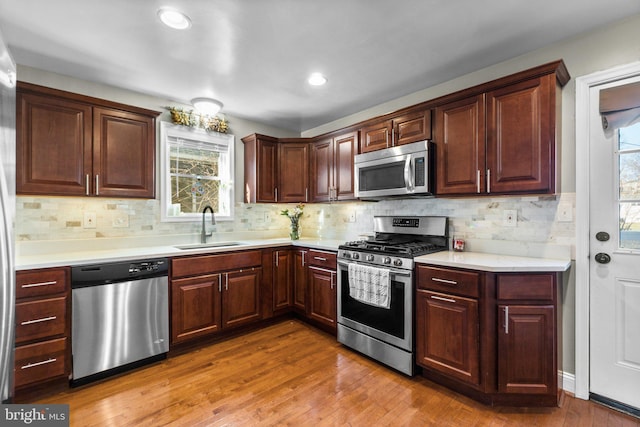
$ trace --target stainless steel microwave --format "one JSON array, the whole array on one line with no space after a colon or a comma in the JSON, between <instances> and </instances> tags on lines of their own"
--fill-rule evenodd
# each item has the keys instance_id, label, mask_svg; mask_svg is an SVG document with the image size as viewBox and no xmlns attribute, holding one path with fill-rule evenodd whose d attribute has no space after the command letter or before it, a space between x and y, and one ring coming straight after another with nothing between
<instances>
[{"instance_id":1,"label":"stainless steel microwave","mask_svg":"<svg viewBox=\"0 0 640 427\"><path fill-rule=\"evenodd\" d=\"M374 200L397 196L412 197L425 197L433 196L433 160L435 152L434 145L427 140L361 154L354 156L354 176L356 198Z\"/></svg>"}]
</instances>

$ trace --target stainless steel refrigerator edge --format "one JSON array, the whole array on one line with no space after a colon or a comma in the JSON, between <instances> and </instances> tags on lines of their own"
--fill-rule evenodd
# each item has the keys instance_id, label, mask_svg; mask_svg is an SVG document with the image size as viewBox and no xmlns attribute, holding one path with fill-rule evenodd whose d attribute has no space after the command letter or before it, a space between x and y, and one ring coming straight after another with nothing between
<instances>
[{"instance_id":1,"label":"stainless steel refrigerator edge","mask_svg":"<svg viewBox=\"0 0 640 427\"><path fill-rule=\"evenodd\" d=\"M15 309L15 278L14 245L15 206L16 142L16 67L0 33L0 274L0 393L2 402L7 402L11 399L13 380L13 364Z\"/></svg>"}]
</instances>

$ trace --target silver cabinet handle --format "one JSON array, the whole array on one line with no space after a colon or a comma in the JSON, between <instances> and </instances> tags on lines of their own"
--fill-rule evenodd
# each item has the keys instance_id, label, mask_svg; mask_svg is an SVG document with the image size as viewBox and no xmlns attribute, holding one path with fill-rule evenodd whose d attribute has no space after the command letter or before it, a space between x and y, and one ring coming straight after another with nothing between
<instances>
[{"instance_id":1,"label":"silver cabinet handle","mask_svg":"<svg viewBox=\"0 0 640 427\"><path fill-rule=\"evenodd\" d=\"M448 298L440 297L432 295L431 294L430 298L441 301L449 302L454 303L456 303L456 300Z\"/></svg>"},{"instance_id":2,"label":"silver cabinet handle","mask_svg":"<svg viewBox=\"0 0 640 427\"><path fill-rule=\"evenodd\" d=\"M477 193L479 193L481 192L480 175L480 171L478 168L477 173L477 178L476 176L477 182Z\"/></svg>"},{"instance_id":3,"label":"silver cabinet handle","mask_svg":"<svg viewBox=\"0 0 640 427\"><path fill-rule=\"evenodd\" d=\"M314 256L314 259L320 261L327 261L327 259L326 258Z\"/></svg>"},{"instance_id":4,"label":"silver cabinet handle","mask_svg":"<svg viewBox=\"0 0 640 427\"><path fill-rule=\"evenodd\" d=\"M331 284L330 282L331 289L334 289L335 283L334 284L334 279L335 273L332 272L331 275Z\"/></svg>"},{"instance_id":5,"label":"silver cabinet handle","mask_svg":"<svg viewBox=\"0 0 640 427\"><path fill-rule=\"evenodd\" d=\"M491 184L491 173L490 169L487 169L487 193L490 193L491 191L490 182Z\"/></svg>"},{"instance_id":6,"label":"silver cabinet handle","mask_svg":"<svg viewBox=\"0 0 640 427\"><path fill-rule=\"evenodd\" d=\"M95 179L96 190L95 191L97 197L99 194L99 175L96 174Z\"/></svg>"},{"instance_id":7,"label":"silver cabinet handle","mask_svg":"<svg viewBox=\"0 0 640 427\"><path fill-rule=\"evenodd\" d=\"M89 174L86 174L85 181L85 195L89 196L88 195L90 194L89 183Z\"/></svg>"},{"instance_id":8,"label":"silver cabinet handle","mask_svg":"<svg viewBox=\"0 0 640 427\"><path fill-rule=\"evenodd\" d=\"M504 324L505 334L508 334L509 332L509 319L508 321L509 313L509 306L507 306L503 308L505 315L505 320Z\"/></svg>"},{"instance_id":9,"label":"silver cabinet handle","mask_svg":"<svg viewBox=\"0 0 640 427\"><path fill-rule=\"evenodd\" d=\"M222 291L221 282L222 274L219 274L218 277L218 283L219 293L223 292Z\"/></svg>"},{"instance_id":10,"label":"silver cabinet handle","mask_svg":"<svg viewBox=\"0 0 640 427\"><path fill-rule=\"evenodd\" d=\"M225 273L225 290L227 290L228 292L229 286L229 282L228 273Z\"/></svg>"},{"instance_id":11,"label":"silver cabinet handle","mask_svg":"<svg viewBox=\"0 0 640 427\"><path fill-rule=\"evenodd\" d=\"M22 326L27 325L38 323L40 323L50 321L57 319L57 316L52 316L48 317L42 318L21 322L21 324Z\"/></svg>"},{"instance_id":12,"label":"silver cabinet handle","mask_svg":"<svg viewBox=\"0 0 640 427\"><path fill-rule=\"evenodd\" d=\"M30 363L26 365L21 366L21 369L27 369L35 367L46 364L52 363L57 361L57 359L55 358L49 358L48 360L40 361L41 362Z\"/></svg>"},{"instance_id":13,"label":"silver cabinet handle","mask_svg":"<svg viewBox=\"0 0 640 427\"><path fill-rule=\"evenodd\" d=\"M437 278L434 277L430 280L437 282L455 286L459 284L457 283L459 282L450 280Z\"/></svg>"},{"instance_id":14,"label":"silver cabinet handle","mask_svg":"<svg viewBox=\"0 0 640 427\"><path fill-rule=\"evenodd\" d=\"M278 199L278 191L277 186L274 190L275 194L275 200L277 203Z\"/></svg>"},{"instance_id":15,"label":"silver cabinet handle","mask_svg":"<svg viewBox=\"0 0 640 427\"><path fill-rule=\"evenodd\" d=\"M279 255L279 251L276 251L275 254L275 267L278 267L279 265L278 261Z\"/></svg>"},{"instance_id":16,"label":"silver cabinet handle","mask_svg":"<svg viewBox=\"0 0 640 427\"><path fill-rule=\"evenodd\" d=\"M57 284L57 281L49 281L47 282L33 283L21 285L21 288L28 288L46 286L53 285Z\"/></svg>"},{"instance_id":17,"label":"silver cabinet handle","mask_svg":"<svg viewBox=\"0 0 640 427\"><path fill-rule=\"evenodd\" d=\"M308 188L305 188L305 202L308 202Z\"/></svg>"},{"instance_id":18,"label":"silver cabinet handle","mask_svg":"<svg viewBox=\"0 0 640 427\"><path fill-rule=\"evenodd\" d=\"M305 257L307 252L306 251L302 251L302 259L301 266L305 266L306 262L305 261Z\"/></svg>"}]
</instances>

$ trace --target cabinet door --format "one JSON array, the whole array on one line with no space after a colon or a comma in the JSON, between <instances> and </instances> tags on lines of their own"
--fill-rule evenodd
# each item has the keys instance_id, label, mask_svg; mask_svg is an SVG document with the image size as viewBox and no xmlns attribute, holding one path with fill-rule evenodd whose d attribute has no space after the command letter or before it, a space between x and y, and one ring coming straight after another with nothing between
<instances>
[{"instance_id":1,"label":"cabinet door","mask_svg":"<svg viewBox=\"0 0 640 427\"><path fill-rule=\"evenodd\" d=\"M311 202L323 202L330 201L332 196L334 165L334 145L332 139L327 139L315 143L311 145Z\"/></svg>"},{"instance_id":2,"label":"cabinet door","mask_svg":"<svg viewBox=\"0 0 640 427\"><path fill-rule=\"evenodd\" d=\"M498 305L498 316L500 320L498 336L498 388L501 393L539 394L555 394L557 389L557 368L556 359L554 309L553 305Z\"/></svg>"},{"instance_id":3,"label":"cabinet door","mask_svg":"<svg viewBox=\"0 0 640 427\"><path fill-rule=\"evenodd\" d=\"M214 333L221 329L221 315L220 294L222 278L220 274L213 274L184 279L172 280L171 291L172 306L171 311L171 328L172 344L178 343Z\"/></svg>"},{"instance_id":4,"label":"cabinet door","mask_svg":"<svg viewBox=\"0 0 640 427\"><path fill-rule=\"evenodd\" d=\"M128 197L151 198L155 197L155 119L150 117L134 113L117 110L95 107L94 112L93 171L92 184L96 195L115 197Z\"/></svg>"},{"instance_id":5,"label":"cabinet door","mask_svg":"<svg viewBox=\"0 0 640 427\"><path fill-rule=\"evenodd\" d=\"M435 111L435 138L437 157L437 170L436 191L437 195L470 194L481 193L485 191L484 181L485 171L485 137L484 94L437 107Z\"/></svg>"},{"instance_id":6,"label":"cabinet door","mask_svg":"<svg viewBox=\"0 0 640 427\"><path fill-rule=\"evenodd\" d=\"M92 173L91 157L92 137L92 110L89 105L48 96L42 96L18 92L17 101L17 127L16 131L17 149L17 169L16 190L17 194L36 194L81 196L87 194L86 176Z\"/></svg>"},{"instance_id":7,"label":"cabinet door","mask_svg":"<svg viewBox=\"0 0 640 427\"><path fill-rule=\"evenodd\" d=\"M444 294L418 290L416 304L416 341L417 363L424 367L435 370L465 382L476 386L480 384L479 362L479 331L478 304L477 300Z\"/></svg>"},{"instance_id":8,"label":"cabinet door","mask_svg":"<svg viewBox=\"0 0 640 427\"><path fill-rule=\"evenodd\" d=\"M256 202L277 202L277 190L278 164L277 160L278 150L277 142L258 139L256 151L257 158L256 163Z\"/></svg>"},{"instance_id":9,"label":"cabinet door","mask_svg":"<svg viewBox=\"0 0 640 427\"><path fill-rule=\"evenodd\" d=\"M334 138L334 185L334 199L340 200L351 200L355 199L354 179L354 157L357 152L358 142L358 136L357 132L351 132Z\"/></svg>"},{"instance_id":10,"label":"cabinet door","mask_svg":"<svg viewBox=\"0 0 640 427\"><path fill-rule=\"evenodd\" d=\"M383 149L391 146L392 121L388 120L380 123L375 124L362 128L360 132L361 136L360 143L360 153L363 153Z\"/></svg>"},{"instance_id":11,"label":"cabinet door","mask_svg":"<svg viewBox=\"0 0 640 427\"><path fill-rule=\"evenodd\" d=\"M555 75L549 75L513 85L487 93L486 103L487 121L487 168L490 174L488 193L536 192L555 192L555 97L553 93L555 88Z\"/></svg>"},{"instance_id":12,"label":"cabinet door","mask_svg":"<svg viewBox=\"0 0 640 427\"><path fill-rule=\"evenodd\" d=\"M336 272L315 267L308 267L308 296L309 304L308 317L318 322L331 327L336 327L337 307Z\"/></svg>"},{"instance_id":13,"label":"cabinet door","mask_svg":"<svg viewBox=\"0 0 640 427\"><path fill-rule=\"evenodd\" d=\"M222 315L222 322L223 328L229 328L238 326L260 320L261 316L260 301L261 268L251 268L251 269L235 271L223 274Z\"/></svg>"},{"instance_id":14,"label":"cabinet door","mask_svg":"<svg viewBox=\"0 0 640 427\"><path fill-rule=\"evenodd\" d=\"M293 303L295 309L302 313L306 313L306 300L307 276L307 266L306 264L307 250L295 250L293 253L294 258L293 279L293 288L294 292Z\"/></svg>"},{"instance_id":15,"label":"cabinet door","mask_svg":"<svg viewBox=\"0 0 640 427\"><path fill-rule=\"evenodd\" d=\"M284 143L279 145L279 178L278 197L277 201L285 203L294 202L307 202L309 195L309 143Z\"/></svg>"},{"instance_id":16,"label":"cabinet door","mask_svg":"<svg viewBox=\"0 0 640 427\"><path fill-rule=\"evenodd\" d=\"M425 140L430 140L432 136L431 127L431 110L426 110L397 117L393 119L393 130L394 134L393 143L394 146L402 145Z\"/></svg>"},{"instance_id":17,"label":"cabinet door","mask_svg":"<svg viewBox=\"0 0 640 427\"><path fill-rule=\"evenodd\" d=\"M292 305L293 297L292 274L292 268L291 264L292 260L291 250L280 250L282 249L274 251L273 256L274 267L273 272L273 310L288 310Z\"/></svg>"}]
</instances>

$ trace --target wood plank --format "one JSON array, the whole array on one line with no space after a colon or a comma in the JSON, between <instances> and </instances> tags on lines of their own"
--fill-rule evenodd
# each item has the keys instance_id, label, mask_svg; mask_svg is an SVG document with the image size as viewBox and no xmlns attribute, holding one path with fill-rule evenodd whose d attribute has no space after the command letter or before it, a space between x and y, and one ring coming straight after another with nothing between
<instances>
[{"instance_id":1,"label":"wood plank","mask_svg":"<svg viewBox=\"0 0 640 427\"><path fill-rule=\"evenodd\" d=\"M559 408L514 408L488 407L419 376L410 379L338 344L333 337L296 320L287 320L266 328L205 347L120 376L53 395L34 403L69 403L72 426L148 426L171 425L208 426L265 426L284 425L307 426L341 425L360 426L533 426L640 426L640 420L617 412L597 404L565 396Z\"/></svg>"}]
</instances>

